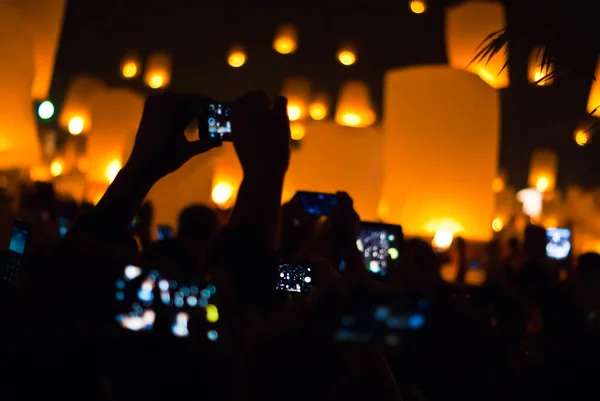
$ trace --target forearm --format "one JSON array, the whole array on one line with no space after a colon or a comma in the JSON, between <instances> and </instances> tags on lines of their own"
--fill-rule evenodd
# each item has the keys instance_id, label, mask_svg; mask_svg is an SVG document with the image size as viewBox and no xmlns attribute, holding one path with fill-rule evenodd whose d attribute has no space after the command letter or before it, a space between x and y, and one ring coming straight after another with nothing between
<instances>
[{"instance_id":1,"label":"forearm","mask_svg":"<svg viewBox=\"0 0 600 401\"><path fill-rule=\"evenodd\" d=\"M284 177L283 175L271 177L245 176L241 184L234 209L229 224L230 229L241 230L253 236L256 241L265 246L266 249L275 250L276 244L281 198Z\"/></svg>"}]
</instances>

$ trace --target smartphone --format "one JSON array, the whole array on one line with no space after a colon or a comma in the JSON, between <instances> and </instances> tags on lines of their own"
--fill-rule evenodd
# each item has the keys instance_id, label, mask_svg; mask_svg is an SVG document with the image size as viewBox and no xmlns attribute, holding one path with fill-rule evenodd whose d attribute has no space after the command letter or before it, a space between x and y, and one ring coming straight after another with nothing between
<instances>
[{"instance_id":1,"label":"smartphone","mask_svg":"<svg viewBox=\"0 0 600 401\"><path fill-rule=\"evenodd\" d=\"M416 299L402 298L395 295L381 294L370 294L356 298L346 307L341 315L334 331L334 339L338 342L348 343L367 342L376 342L391 347L396 347L407 338L420 332L426 327L430 304L428 299Z\"/></svg>"},{"instance_id":2,"label":"smartphone","mask_svg":"<svg viewBox=\"0 0 600 401\"><path fill-rule=\"evenodd\" d=\"M161 241L168 238L172 238L174 236L172 227L171 227L167 225L160 225L158 226L157 227L157 236L159 241Z\"/></svg>"},{"instance_id":3,"label":"smartphone","mask_svg":"<svg viewBox=\"0 0 600 401\"><path fill-rule=\"evenodd\" d=\"M227 141L232 141L232 130L230 118L231 114L231 105L228 103L215 103L207 105L205 110L201 114L198 119L198 123L200 139Z\"/></svg>"},{"instance_id":4,"label":"smartphone","mask_svg":"<svg viewBox=\"0 0 600 401\"><path fill-rule=\"evenodd\" d=\"M17 278L24 256L28 243L30 232L30 226L22 220L15 219L12 229L8 253L2 275L2 279L9 282L13 282Z\"/></svg>"},{"instance_id":5,"label":"smartphone","mask_svg":"<svg viewBox=\"0 0 600 401\"><path fill-rule=\"evenodd\" d=\"M134 230L139 225L140 221L140 216L138 215L136 215L132 221L131 226Z\"/></svg>"},{"instance_id":6,"label":"smartphone","mask_svg":"<svg viewBox=\"0 0 600 401\"><path fill-rule=\"evenodd\" d=\"M69 220L65 217L59 217L58 220L58 229L59 235L61 238L65 236L68 231L68 226Z\"/></svg>"},{"instance_id":7,"label":"smartphone","mask_svg":"<svg viewBox=\"0 0 600 401\"><path fill-rule=\"evenodd\" d=\"M276 287L277 290L286 292L301 293L308 292L312 286L312 271L311 267L295 264L280 264L278 268L278 277Z\"/></svg>"},{"instance_id":8,"label":"smartphone","mask_svg":"<svg viewBox=\"0 0 600 401\"><path fill-rule=\"evenodd\" d=\"M322 193L303 191L298 191L296 194L305 213L318 216L330 216L333 206L337 205L338 201L337 195L328 193Z\"/></svg>"},{"instance_id":9,"label":"smartphone","mask_svg":"<svg viewBox=\"0 0 600 401\"><path fill-rule=\"evenodd\" d=\"M571 231L566 228L550 228L546 230L547 242L546 248L546 253L549 258L557 260L562 260L566 258L570 255L571 249Z\"/></svg>"},{"instance_id":10,"label":"smartphone","mask_svg":"<svg viewBox=\"0 0 600 401\"><path fill-rule=\"evenodd\" d=\"M366 267L372 273L377 276L386 276L389 272L389 261L398 259L402 248L403 240L404 242L402 227L398 225L393 225L381 223L360 222L359 238L357 240L357 248L363 255Z\"/></svg>"}]
</instances>

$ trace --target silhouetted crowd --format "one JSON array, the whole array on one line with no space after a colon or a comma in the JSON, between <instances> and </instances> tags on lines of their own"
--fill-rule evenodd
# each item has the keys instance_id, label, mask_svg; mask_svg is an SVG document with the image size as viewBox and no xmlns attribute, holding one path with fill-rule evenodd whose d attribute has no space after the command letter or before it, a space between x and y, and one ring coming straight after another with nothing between
<instances>
[{"instance_id":1,"label":"silhouetted crowd","mask_svg":"<svg viewBox=\"0 0 600 401\"><path fill-rule=\"evenodd\" d=\"M321 194L302 192L281 207L282 187L290 158L290 133L286 99L277 97L272 103L263 92L249 93L231 105L232 141L244 174L233 208L225 212L203 205L190 205L180 213L177 228L155 227L153 206L145 200L153 184L192 158L224 144L219 138L189 142L183 131L212 100L198 96L169 93L148 97L131 156L96 206L58 199L50 183L23 184L17 193L2 193L0 208L3 245L0 296L0 400L277 400L583 400L600 398L596 383L596 368L600 355L600 255L592 253L557 261L547 257L548 236L543 228L531 225L523 233L524 240L491 241L480 264L488 272L482 286L467 285L470 244L457 237L449 250L435 250L428 241L404 237L400 226L362 222L353 207L351 193ZM450 260L458 267L454 283L442 279L441 267Z\"/></svg>"}]
</instances>

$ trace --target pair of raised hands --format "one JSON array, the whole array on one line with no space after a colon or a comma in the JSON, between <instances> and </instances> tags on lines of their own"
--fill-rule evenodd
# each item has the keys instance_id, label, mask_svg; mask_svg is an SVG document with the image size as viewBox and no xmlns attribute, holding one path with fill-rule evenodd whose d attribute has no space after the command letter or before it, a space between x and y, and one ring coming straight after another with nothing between
<instances>
[{"instance_id":1,"label":"pair of raised hands","mask_svg":"<svg viewBox=\"0 0 600 401\"><path fill-rule=\"evenodd\" d=\"M132 152L126 167L153 181L157 180L179 168L191 158L221 145L219 141L208 141L202 140L191 142L186 139L185 132L191 121L209 104L217 102L209 98L197 95L164 92L147 98ZM290 135L289 120L287 114L287 99L278 96L272 105L267 95L261 91L246 94L233 102L231 114L233 132L234 146L245 176L265 177L270 175L283 176L287 170L290 156L289 141Z\"/></svg>"}]
</instances>

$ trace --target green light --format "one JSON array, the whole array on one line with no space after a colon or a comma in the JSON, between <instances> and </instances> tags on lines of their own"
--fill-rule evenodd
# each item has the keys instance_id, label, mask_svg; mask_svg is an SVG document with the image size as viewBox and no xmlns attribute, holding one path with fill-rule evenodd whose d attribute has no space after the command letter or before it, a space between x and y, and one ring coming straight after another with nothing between
<instances>
[{"instance_id":1,"label":"green light","mask_svg":"<svg viewBox=\"0 0 600 401\"><path fill-rule=\"evenodd\" d=\"M55 109L53 104L49 101L44 101L39 105L38 110L38 114L41 119L45 120L49 119L54 115Z\"/></svg>"}]
</instances>

